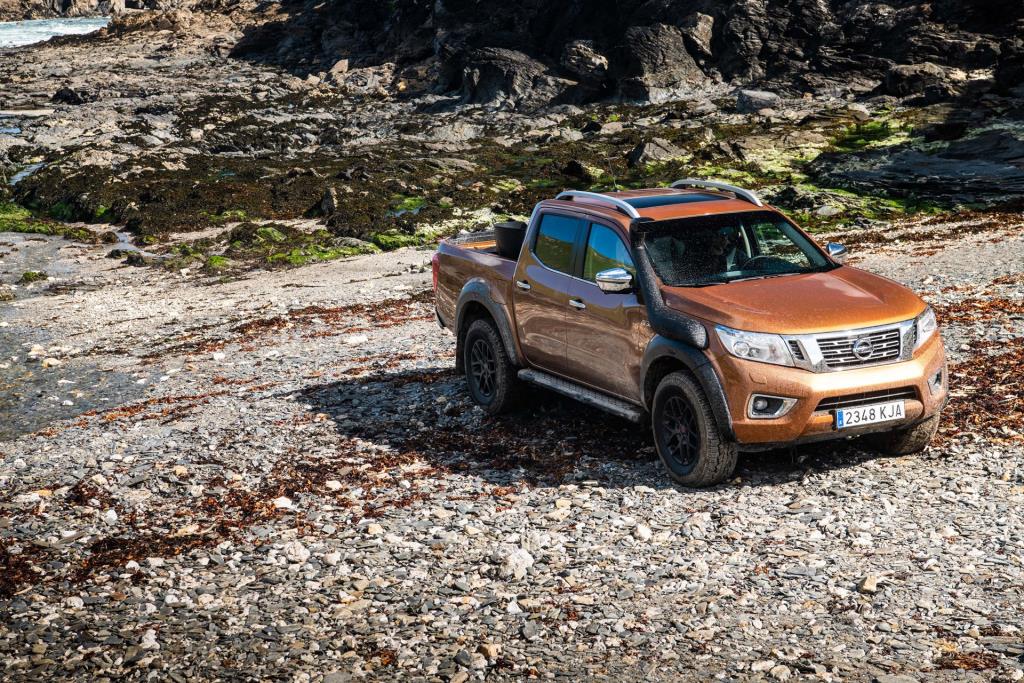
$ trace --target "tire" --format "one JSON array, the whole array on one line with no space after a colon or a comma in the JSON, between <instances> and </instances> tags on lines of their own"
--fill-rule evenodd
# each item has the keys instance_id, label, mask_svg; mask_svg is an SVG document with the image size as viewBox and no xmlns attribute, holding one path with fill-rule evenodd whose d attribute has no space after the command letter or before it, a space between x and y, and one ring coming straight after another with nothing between
<instances>
[{"instance_id":1,"label":"tire","mask_svg":"<svg viewBox=\"0 0 1024 683\"><path fill-rule=\"evenodd\" d=\"M499 334L492 321L485 319L478 319L471 322L466 332L463 344L463 358L468 389L473 401L482 407L486 413L494 415L509 411L514 407L519 391L519 383L515 369L508 356Z\"/></svg>"},{"instance_id":2,"label":"tire","mask_svg":"<svg viewBox=\"0 0 1024 683\"><path fill-rule=\"evenodd\" d=\"M927 447L937 432L940 423L941 413L936 414L909 428L867 435L864 440L872 449L887 455L906 455L921 452Z\"/></svg>"},{"instance_id":3,"label":"tire","mask_svg":"<svg viewBox=\"0 0 1024 683\"><path fill-rule=\"evenodd\" d=\"M678 483L688 487L705 487L720 483L730 477L736 466L738 454L737 445L729 440L720 432L709 402L701 387L686 374L675 372L663 378L655 393L651 414L652 430L657 451L671 478Z\"/></svg>"}]
</instances>

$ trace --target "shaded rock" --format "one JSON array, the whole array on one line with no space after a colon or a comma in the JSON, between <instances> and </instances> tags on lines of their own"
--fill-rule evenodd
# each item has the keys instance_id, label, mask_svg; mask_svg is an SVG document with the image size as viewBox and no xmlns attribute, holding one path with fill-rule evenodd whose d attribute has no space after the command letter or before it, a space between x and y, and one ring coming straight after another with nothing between
<instances>
[{"instance_id":1,"label":"shaded rock","mask_svg":"<svg viewBox=\"0 0 1024 683\"><path fill-rule=\"evenodd\" d=\"M600 169L587 165L578 160L574 159L565 164L567 165L561 169L563 174L580 179L587 182L594 182L600 177L601 173Z\"/></svg>"},{"instance_id":2,"label":"shaded rock","mask_svg":"<svg viewBox=\"0 0 1024 683\"><path fill-rule=\"evenodd\" d=\"M623 65L619 86L620 93L624 98L649 100L656 102L668 100L707 80L704 73L687 50L682 29L664 24L655 24L650 26L633 26L626 30L623 51Z\"/></svg>"},{"instance_id":3,"label":"shaded rock","mask_svg":"<svg viewBox=\"0 0 1024 683\"><path fill-rule=\"evenodd\" d=\"M661 138L653 138L634 147L627 155L627 161L631 167L653 162L675 159L685 155L684 151Z\"/></svg>"},{"instance_id":4,"label":"shaded rock","mask_svg":"<svg viewBox=\"0 0 1024 683\"><path fill-rule=\"evenodd\" d=\"M591 83L599 83L604 80L608 72L608 58L594 50L593 41L585 40L577 40L566 44L563 51L560 64L563 69L577 78L582 82Z\"/></svg>"},{"instance_id":5,"label":"shaded rock","mask_svg":"<svg viewBox=\"0 0 1024 683\"><path fill-rule=\"evenodd\" d=\"M560 101L567 92L576 83L556 76L543 64L520 51L501 48L483 48L472 52L463 73L462 80L463 100L468 103L517 108L523 107L530 108Z\"/></svg>"},{"instance_id":6,"label":"shaded rock","mask_svg":"<svg viewBox=\"0 0 1024 683\"><path fill-rule=\"evenodd\" d=\"M699 56L712 57L712 43L715 18L707 14L696 13L688 18L682 29L687 44L692 54Z\"/></svg>"},{"instance_id":7,"label":"shaded rock","mask_svg":"<svg viewBox=\"0 0 1024 683\"><path fill-rule=\"evenodd\" d=\"M932 101L951 97L957 93L943 69L935 64L926 62L921 64L901 65L895 65L886 73L882 87L885 93L899 97L923 96Z\"/></svg>"},{"instance_id":8,"label":"shaded rock","mask_svg":"<svg viewBox=\"0 0 1024 683\"><path fill-rule=\"evenodd\" d=\"M86 96L68 86L64 86L57 90L51 98L51 102L73 105L80 105L95 99Z\"/></svg>"}]
</instances>

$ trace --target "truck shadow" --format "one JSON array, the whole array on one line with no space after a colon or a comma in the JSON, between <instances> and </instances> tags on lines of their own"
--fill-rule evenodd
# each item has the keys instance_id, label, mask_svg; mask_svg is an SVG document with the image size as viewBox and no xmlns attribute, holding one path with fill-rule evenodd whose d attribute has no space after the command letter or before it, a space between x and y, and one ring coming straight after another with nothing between
<instances>
[{"instance_id":1,"label":"truck shadow","mask_svg":"<svg viewBox=\"0 0 1024 683\"><path fill-rule=\"evenodd\" d=\"M530 390L519 411L496 417L487 416L467 398L463 379L450 368L432 367L418 370L375 374L314 386L302 392L301 397L312 412L328 415L340 437L388 446L405 459L418 459L441 471L474 475L495 486L512 486L524 483L545 486L587 481L611 488L642 485L654 488L673 487L656 454L648 426L638 426L543 389ZM796 481L813 472L854 466L880 456L857 447L856 442L834 442L741 455L736 475L746 486L771 486Z\"/></svg>"}]
</instances>

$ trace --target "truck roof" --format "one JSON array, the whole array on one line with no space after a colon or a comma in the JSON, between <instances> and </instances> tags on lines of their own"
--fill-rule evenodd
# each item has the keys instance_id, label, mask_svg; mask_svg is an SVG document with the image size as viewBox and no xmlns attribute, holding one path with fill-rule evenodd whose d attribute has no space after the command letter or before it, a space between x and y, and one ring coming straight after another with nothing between
<instances>
[{"instance_id":1,"label":"truck roof","mask_svg":"<svg viewBox=\"0 0 1024 683\"><path fill-rule=\"evenodd\" d=\"M572 206L577 209L583 208L616 221L628 228L634 213L639 216L657 221L705 215L763 210L765 206L752 192L718 183L711 183L696 189L681 187L640 189L601 193L565 192L554 199L542 201L542 205L547 207ZM710 185L718 185L731 189L721 189ZM687 183L692 181L678 181Z\"/></svg>"}]
</instances>

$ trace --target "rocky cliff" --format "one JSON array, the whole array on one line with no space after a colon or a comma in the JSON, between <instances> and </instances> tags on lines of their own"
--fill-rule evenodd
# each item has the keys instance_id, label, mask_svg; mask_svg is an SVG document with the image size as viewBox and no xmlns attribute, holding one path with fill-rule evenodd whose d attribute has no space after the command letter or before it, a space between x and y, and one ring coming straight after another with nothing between
<instances>
[{"instance_id":1,"label":"rocky cliff","mask_svg":"<svg viewBox=\"0 0 1024 683\"><path fill-rule=\"evenodd\" d=\"M523 106L613 98L662 102L705 84L762 82L792 93L837 88L899 96L918 95L933 101L963 93L974 81L995 75L997 85L1004 89L1020 84L1024 4L1017 0L910 2L905 0L886 3L843 0L640 0L552 3L536 0L502 4L469 0L398 0L385 5L374 0L342 0L326 3L307 1L266 5L258 14L262 24L251 27L233 54L281 64L297 72L322 72L335 78L345 70L395 65L385 75L411 91L460 92L465 101Z\"/></svg>"}]
</instances>

